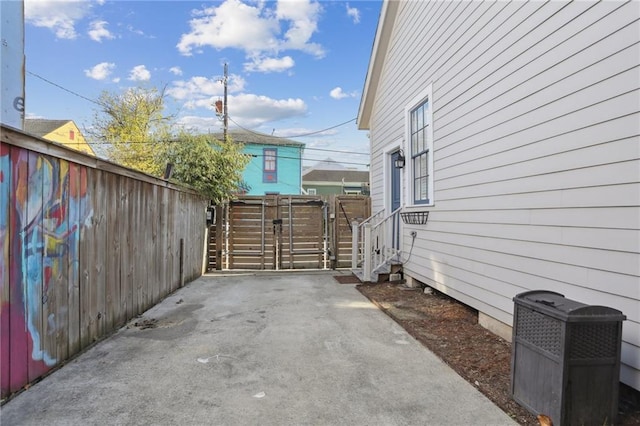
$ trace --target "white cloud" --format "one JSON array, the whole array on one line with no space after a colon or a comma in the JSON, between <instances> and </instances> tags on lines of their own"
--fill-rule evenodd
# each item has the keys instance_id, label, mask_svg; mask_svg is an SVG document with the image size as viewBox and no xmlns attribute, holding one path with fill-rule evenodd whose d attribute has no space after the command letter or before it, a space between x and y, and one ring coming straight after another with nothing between
<instances>
[{"instance_id":1,"label":"white cloud","mask_svg":"<svg viewBox=\"0 0 640 426\"><path fill-rule=\"evenodd\" d=\"M42 27L51 29L55 34L57 38L66 39L75 39L77 35L74 24L88 14L92 6L91 2L87 0L24 0L24 6L25 22L36 27Z\"/></svg>"},{"instance_id":2,"label":"white cloud","mask_svg":"<svg viewBox=\"0 0 640 426\"><path fill-rule=\"evenodd\" d=\"M182 35L177 47L182 54L189 55L194 47L210 46L216 49L235 48L247 51L262 51L277 48L278 42L275 36L279 30L277 19L262 17L262 8L258 6L254 7L243 3L238 0L227 0L218 7L212 7L194 12L195 17L190 22L191 32Z\"/></svg>"},{"instance_id":3,"label":"white cloud","mask_svg":"<svg viewBox=\"0 0 640 426\"><path fill-rule=\"evenodd\" d=\"M183 74L183 73L180 67L178 66L174 66L169 69L169 71L175 75L180 76Z\"/></svg>"},{"instance_id":4,"label":"white cloud","mask_svg":"<svg viewBox=\"0 0 640 426\"><path fill-rule=\"evenodd\" d=\"M360 12L357 8L353 7L353 9L347 2L346 7L347 15L352 18L354 23L357 24L360 22Z\"/></svg>"},{"instance_id":5,"label":"white cloud","mask_svg":"<svg viewBox=\"0 0 640 426\"><path fill-rule=\"evenodd\" d=\"M242 94L233 96L228 96L229 114L232 119L229 126L234 126L234 121L243 127L255 128L266 123L305 115L307 111L307 105L300 99L274 99L253 94ZM221 126L219 119L215 116L213 104L218 99L217 95L209 98L202 98L196 101L190 102L192 108L206 108L212 111L209 116L188 116L180 119L179 123L188 127L204 130L208 129L214 131Z\"/></svg>"},{"instance_id":6,"label":"white cloud","mask_svg":"<svg viewBox=\"0 0 640 426\"><path fill-rule=\"evenodd\" d=\"M354 91L349 93L345 93L341 87L336 87L330 91L330 96L335 99L342 99L350 97L354 98L358 96L358 92Z\"/></svg>"},{"instance_id":7,"label":"white cloud","mask_svg":"<svg viewBox=\"0 0 640 426\"><path fill-rule=\"evenodd\" d=\"M212 96L222 96L224 88L220 78L209 78L201 76L196 76L186 81L182 80L173 81L172 86L166 90L166 93L178 100L189 100L190 102L199 101L203 99L207 100ZM228 93L235 93L243 91L246 83L244 79L237 75L233 74L228 77Z\"/></svg>"},{"instance_id":8,"label":"white cloud","mask_svg":"<svg viewBox=\"0 0 640 426\"><path fill-rule=\"evenodd\" d=\"M150 72L146 69L145 65L136 65L131 71L128 80L135 81L146 81L150 80L151 76Z\"/></svg>"},{"instance_id":9,"label":"white cloud","mask_svg":"<svg viewBox=\"0 0 640 426\"><path fill-rule=\"evenodd\" d=\"M222 123L217 117L213 116L208 117L200 116L185 116L181 117L177 120L177 124L188 131L192 131L196 133L210 133L222 132Z\"/></svg>"},{"instance_id":10,"label":"white cloud","mask_svg":"<svg viewBox=\"0 0 640 426\"><path fill-rule=\"evenodd\" d=\"M317 57L323 57L325 53L322 47L318 44L308 42L317 29L317 23L321 13L322 9L319 3L311 0L299 0L297 1L285 0L278 1L276 15L281 20L289 21L289 28L285 34L286 42L284 42L282 48L289 49L298 49L312 54Z\"/></svg>"},{"instance_id":11,"label":"white cloud","mask_svg":"<svg viewBox=\"0 0 640 426\"><path fill-rule=\"evenodd\" d=\"M293 59L289 56L286 56L282 58L264 58L258 57L252 58L252 61L244 64L244 70L251 72L261 72L265 73L274 72L280 72L285 71L293 67L295 63Z\"/></svg>"},{"instance_id":12,"label":"white cloud","mask_svg":"<svg viewBox=\"0 0 640 426\"><path fill-rule=\"evenodd\" d=\"M245 127L254 127L267 122L271 122L285 119L293 117L306 115L307 107L303 100L290 98L286 99L273 99L266 96L261 96L253 94L240 94L240 95L229 97L229 113L237 123Z\"/></svg>"},{"instance_id":13,"label":"white cloud","mask_svg":"<svg viewBox=\"0 0 640 426\"><path fill-rule=\"evenodd\" d=\"M115 63L102 62L89 69L84 70L86 76L93 79L98 80L104 80L109 77L115 67Z\"/></svg>"},{"instance_id":14,"label":"white cloud","mask_svg":"<svg viewBox=\"0 0 640 426\"><path fill-rule=\"evenodd\" d=\"M90 23L90 28L88 34L91 39L95 41L100 42L104 39L113 39L116 37L105 27L109 24L105 21L96 20Z\"/></svg>"},{"instance_id":15,"label":"white cloud","mask_svg":"<svg viewBox=\"0 0 640 426\"><path fill-rule=\"evenodd\" d=\"M190 32L183 34L177 46L179 52L185 55L193 55L193 50L208 46L219 50L229 48L243 50L249 60L248 64L256 71L266 72L281 71L288 69L287 59L272 59L285 50L294 50L303 51L318 57L323 57L325 53L321 45L310 41L317 29L317 25L322 9L318 1L308 0L279 0L274 9L267 8L270 2L262 1L244 3L239 0L226 0L217 7L210 7L195 11L190 22ZM270 65L260 66L263 61L272 61Z\"/></svg>"},{"instance_id":16,"label":"white cloud","mask_svg":"<svg viewBox=\"0 0 640 426\"><path fill-rule=\"evenodd\" d=\"M131 33L149 39L156 39L156 36L147 34L143 31L140 29L136 28L129 24L124 27Z\"/></svg>"},{"instance_id":17,"label":"white cloud","mask_svg":"<svg viewBox=\"0 0 640 426\"><path fill-rule=\"evenodd\" d=\"M112 81L114 83L119 83L121 79L119 78L121 77L115 77L117 78L113 78Z\"/></svg>"}]
</instances>

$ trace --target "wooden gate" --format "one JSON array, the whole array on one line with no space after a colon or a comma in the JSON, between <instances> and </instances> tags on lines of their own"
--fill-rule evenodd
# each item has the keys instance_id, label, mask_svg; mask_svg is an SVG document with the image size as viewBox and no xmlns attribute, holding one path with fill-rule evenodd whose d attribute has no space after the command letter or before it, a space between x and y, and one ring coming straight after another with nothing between
<instances>
[{"instance_id":1,"label":"wooden gate","mask_svg":"<svg viewBox=\"0 0 640 426\"><path fill-rule=\"evenodd\" d=\"M370 215L369 197L361 196L292 196L270 195L268 196L244 196L216 208L215 224L210 228L209 269L251 269L268 270L291 269L325 269L339 267L349 267L351 263L351 237L350 222L355 219L362 220Z\"/></svg>"},{"instance_id":2,"label":"wooden gate","mask_svg":"<svg viewBox=\"0 0 640 426\"><path fill-rule=\"evenodd\" d=\"M335 196L332 201L333 210L330 216L333 218L333 230L331 238L332 246L333 268L350 268L352 265L352 222L357 219L359 223L371 215L371 209L370 198L367 196Z\"/></svg>"}]
</instances>

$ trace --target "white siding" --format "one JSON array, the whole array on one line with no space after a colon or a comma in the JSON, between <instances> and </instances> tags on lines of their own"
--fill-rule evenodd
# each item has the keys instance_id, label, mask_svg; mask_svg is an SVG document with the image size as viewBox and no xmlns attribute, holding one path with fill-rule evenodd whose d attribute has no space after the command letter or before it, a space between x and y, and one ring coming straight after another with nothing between
<instances>
[{"instance_id":1,"label":"white siding","mask_svg":"<svg viewBox=\"0 0 640 426\"><path fill-rule=\"evenodd\" d=\"M404 111L411 99L432 83L435 178L435 199L427 226L404 227L405 258L410 248L409 230L418 230L416 243L404 272L445 292L508 325L512 322L513 296L529 289L545 289L559 292L571 299L620 309L628 318L623 327L622 381L640 390L640 2L438 2L400 1L392 33L384 58L384 64L372 103L370 128L372 154L371 185L374 212L384 207L384 147L405 138Z\"/></svg>"}]
</instances>

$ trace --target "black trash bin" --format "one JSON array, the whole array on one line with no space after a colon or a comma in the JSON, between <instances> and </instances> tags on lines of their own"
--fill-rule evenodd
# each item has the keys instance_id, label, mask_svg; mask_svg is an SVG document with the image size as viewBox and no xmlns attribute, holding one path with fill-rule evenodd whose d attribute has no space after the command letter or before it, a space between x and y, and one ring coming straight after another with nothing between
<instances>
[{"instance_id":1,"label":"black trash bin","mask_svg":"<svg viewBox=\"0 0 640 426\"><path fill-rule=\"evenodd\" d=\"M511 394L514 399L535 415L544 414L552 418L555 426L582 425L601 425L614 423L617 418L622 324L626 317L619 311L605 306L591 306L566 298L561 294L548 291L529 291L515 296L511 368Z\"/></svg>"}]
</instances>

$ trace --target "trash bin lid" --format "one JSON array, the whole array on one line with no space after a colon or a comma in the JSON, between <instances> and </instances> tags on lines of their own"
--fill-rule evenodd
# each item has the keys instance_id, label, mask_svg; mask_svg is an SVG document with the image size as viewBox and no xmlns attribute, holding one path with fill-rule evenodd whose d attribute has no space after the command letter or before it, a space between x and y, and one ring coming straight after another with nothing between
<instances>
[{"instance_id":1,"label":"trash bin lid","mask_svg":"<svg viewBox=\"0 0 640 426\"><path fill-rule=\"evenodd\" d=\"M533 290L516 295L513 300L518 304L528 307L536 311L567 322L616 321L624 321L627 317L620 311L609 307L594 305L589 305L573 300L565 298L562 294L550 291L537 290Z\"/></svg>"}]
</instances>

